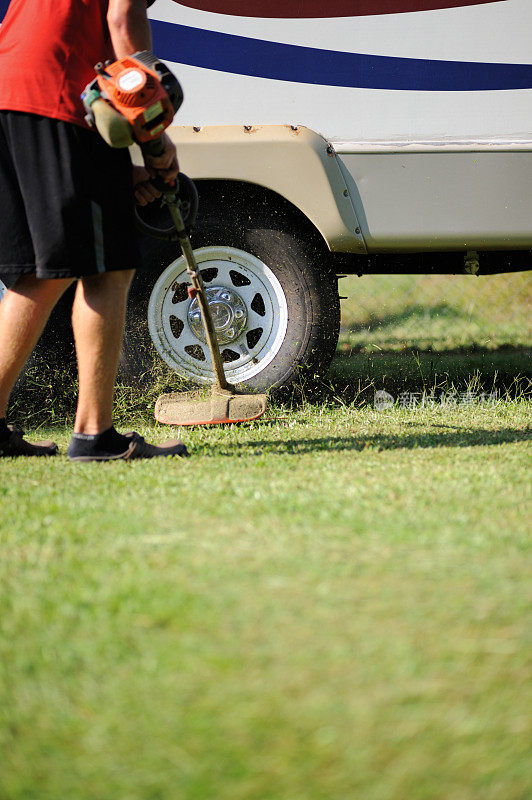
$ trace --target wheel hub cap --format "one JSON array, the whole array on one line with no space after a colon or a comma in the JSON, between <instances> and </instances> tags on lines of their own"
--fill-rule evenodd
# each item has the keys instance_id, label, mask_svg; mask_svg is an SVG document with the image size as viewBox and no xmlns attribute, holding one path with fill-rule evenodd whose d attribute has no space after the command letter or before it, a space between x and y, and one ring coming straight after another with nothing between
<instances>
[{"instance_id":1,"label":"wheel hub cap","mask_svg":"<svg viewBox=\"0 0 532 800\"><path fill-rule=\"evenodd\" d=\"M225 287L217 286L206 288L206 294L219 345L228 344L238 339L246 328L248 317L246 306L241 297L234 291ZM195 298L190 305L187 316L190 327L197 338L205 343L206 339L198 298Z\"/></svg>"}]
</instances>

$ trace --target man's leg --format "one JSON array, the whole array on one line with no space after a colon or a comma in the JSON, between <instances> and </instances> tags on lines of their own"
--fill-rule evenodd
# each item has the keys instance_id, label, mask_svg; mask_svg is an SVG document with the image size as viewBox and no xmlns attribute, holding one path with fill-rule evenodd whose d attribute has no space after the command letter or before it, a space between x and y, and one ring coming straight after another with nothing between
<instances>
[{"instance_id":1,"label":"man's leg","mask_svg":"<svg viewBox=\"0 0 532 800\"><path fill-rule=\"evenodd\" d=\"M108 272L97 276L85 277L78 282L73 308L72 319L79 370L79 393L78 406L74 431L78 433L94 435L111 428L115 379L122 342L128 293L134 270Z\"/></svg>"},{"instance_id":2,"label":"man's leg","mask_svg":"<svg viewBox=\"0 0 532 800\"><path fill-rule=\"evenodd\" d=\"M41 334L53 308L61 296L71 283L73 279L38 279L34 274L21 277L5 294L0 306L0 419L5 417L10 393L16 380Z\"/></svg>"},{"instance_id":3,"label":"man's leg","mask_svg":"<svg viewBox=\"0 0 532 800\"><path fill-rule=\"evenodd\" d=\"M170 440L161 445L150 445L137 433L121 435L114 429L112 419L114 387L123 335L127 297L133 271L117 271L79 280L73 307L73 324L79 372L79 399L74 431L68 454L72 461L105 461L117 458L149 458L187 455L186 446L177 440Z\"/></svg>"}]
</instances>

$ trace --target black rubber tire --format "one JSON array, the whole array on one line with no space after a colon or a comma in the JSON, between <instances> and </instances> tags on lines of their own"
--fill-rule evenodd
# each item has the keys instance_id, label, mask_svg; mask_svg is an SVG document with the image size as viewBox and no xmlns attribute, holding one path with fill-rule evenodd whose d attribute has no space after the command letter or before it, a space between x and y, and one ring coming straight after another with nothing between
<instances>
[{"instance_id":1,"label":"black rubber tire","mask_svg":"<svg viewBox=\"0 0 532 800\"><path fill-rule=\"evenodd\" d=\"M340 314L337 279L330 265L330 255L325 245L310 224L296 211L281 203L274 209L271 203L257 202L248 189L223 195L211 184L208 191L200 185L200 212L191 240L195 248L206 246L225 246L237 248L258 257L272 270L283 288L288 306L288 325L285 339L274 359L260 372L245 382L245 388L256 392L285 390L296 385L310 387L318 383L326 373L336 349L339 334ZM154 349L150 341L147 320L147 307L152 288L163 269L180 254L178 245L152 241L146 244L145 256L153 265L153 270L138 272L131 292L122 361L122 372L134 379L147 372L153 360Z\"/></svg>"}]
</instances>

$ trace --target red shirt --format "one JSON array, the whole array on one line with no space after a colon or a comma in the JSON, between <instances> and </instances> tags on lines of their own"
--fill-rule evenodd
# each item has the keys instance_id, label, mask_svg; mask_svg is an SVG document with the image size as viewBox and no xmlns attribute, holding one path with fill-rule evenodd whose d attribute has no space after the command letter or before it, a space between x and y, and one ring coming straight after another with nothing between
<instances>
[{"instance_id":1,"label":"red shirt","mask_svg":"<svg viewBox=\"0 0 532 800\"><path fill-rule=\"evenodd\" d=\"M86 85L95 76L94 64L114 57L106 19L108 0L11 0L7 13L0 27L0 109L29 112L86 126L83 106L80 95Z\"/></svg>"}]
</instances>

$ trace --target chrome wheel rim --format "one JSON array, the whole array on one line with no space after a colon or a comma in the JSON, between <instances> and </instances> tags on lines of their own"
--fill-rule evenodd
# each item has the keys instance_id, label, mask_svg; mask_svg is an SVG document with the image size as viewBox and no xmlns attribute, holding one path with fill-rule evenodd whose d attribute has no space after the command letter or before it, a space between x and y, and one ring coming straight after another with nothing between
<instances>
[{"instance_id":1,"label":"chrome wheel rim","mask_svg":"<svg viewBox=\"0 0 532 800\"><path fill-rule=\"evenodd\" d=\"M194 251L204 282L210 307L212 311L227 379L234 384L248 380L263 370L276 356L285 338L288 318L286 297L279 281L270 269L257 257L235 248L223 247L205 247ZM197 302L189 297L185 261L183 257L171 263L158 279L151 293L148 310L148 321L151 338L159 355L177 374L200 383L211 383L214 377Z\"/></svg>"}]
</instances>

